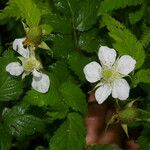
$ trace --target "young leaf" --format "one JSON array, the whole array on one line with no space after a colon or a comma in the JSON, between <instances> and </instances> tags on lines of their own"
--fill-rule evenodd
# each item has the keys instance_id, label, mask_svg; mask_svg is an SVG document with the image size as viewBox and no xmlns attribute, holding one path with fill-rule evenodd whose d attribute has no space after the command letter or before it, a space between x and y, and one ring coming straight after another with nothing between
<instances>
[{"instance_id":1,"label":"young leaf","mask_svg":"<svg viewBox=\"0 0 150 150\"><path fill-rule=\"evenodd\" d=\"M14 61L14 59L10 58L12 59L4 58L0 58L0 65L1 63L0 72L0 78L1 76L0 81L0 101L5 101L14 100L18 98L22 92L23 88L23 82L13 78L13 77L6 72L6 65L10 63L12 61Z\"/></svg>"},{"instance_id":2,"label":"young leaf","mask_svg":"<svg viewBox=\"0 0 150 150\"><path fill-rule=\"evenodd\" d=\"M65 103L74 110L77 111L78 111L84 114L86 113L86 108L87 108L85 95L83 93L79 87L73 83L72 84L69 80L68 82L65 82L60 88L60 90L63 96Z\"/></svg>"},{"instance_id":3,"label":"young leaf","mask_svg":"<svg viewBox=\"0 0 150 150\"><path fill-rule=\"evenodd\" d=\"M53 150L82 150L84 149L85 139L85 133L84 122L82 118L79 114L75 113L70 113L67 118L57 131L56 131L54 136L52 138L50 142L50 149Z\"/></svg>"}]
</instances>

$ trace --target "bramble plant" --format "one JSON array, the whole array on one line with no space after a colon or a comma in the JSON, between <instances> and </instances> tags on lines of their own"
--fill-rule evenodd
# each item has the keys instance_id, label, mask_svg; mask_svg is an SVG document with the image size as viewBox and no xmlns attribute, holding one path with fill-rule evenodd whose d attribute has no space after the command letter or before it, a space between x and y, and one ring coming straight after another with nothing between
<instances>
[{"instance_id":1,"label":"bramble plant","mask_svg":"<svg viewBox=\"0 0 150 150\"><path fill-rule=\"evenodd\" d=\"M150 144L150 60L150 2L147 0L40 0L0 0L0 26L1 30L0 39L0 130L0 150L94 150L150 150Z\"/></svg>"}]
</instances>

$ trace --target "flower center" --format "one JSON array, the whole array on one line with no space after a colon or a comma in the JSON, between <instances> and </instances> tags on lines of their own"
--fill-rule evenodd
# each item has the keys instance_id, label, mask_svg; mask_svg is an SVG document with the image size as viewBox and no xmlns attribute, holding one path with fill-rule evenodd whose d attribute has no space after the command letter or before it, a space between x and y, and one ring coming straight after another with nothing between
<instances>
[{"instance_id":1,"label":"flower center","mask_svg":"<svg viewBox=\"0 0 150 150\"><path fill-rule=\"evenodd\" d=\"M121 77L119 73L112 69L104 69L102 72L103 78L105 81L110 82L114 81L116 79Z\"/></svg>"},{"instance_id":2,"label":"flower center","mask_svg":"<svg viewBox=\"0 0 150 150\"><path fill-rule=\"evenodd\" d=\"M28 60L24 62L23 65L25 71L30 72L34 70L35 69L40 69L41 68L41 64L38 60L34 58L29 58L31 59L26 59Z\"/></svg>"}]
</instances>

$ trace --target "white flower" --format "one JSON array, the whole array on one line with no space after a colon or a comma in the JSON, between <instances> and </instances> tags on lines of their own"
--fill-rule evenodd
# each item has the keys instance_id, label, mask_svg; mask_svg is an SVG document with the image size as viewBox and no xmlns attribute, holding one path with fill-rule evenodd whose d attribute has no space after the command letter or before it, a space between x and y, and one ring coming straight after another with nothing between
<instances>
[{"instance_id":1,"label":"white flower","mask_svg":"<svg viewBox=\"0 0 150 150\"><path fill-rule=\"evenodd\" d=\"M86 78L90 83L94 83L98 81L100 81L96 86L95 88L97 88L95 92L95 97L99 104L103 103L108 97L112 92L112 98L117 98L121 100L125 100L129 97L129 93L130 89L129 85L125 79L122 78L129 75L128 74L132 72L134 70L136 62L132 57L128 55L124 55L117 59L116 60L116 55L117 55L115 50L107 47L105 46L101 46L99 50L98 55L101 65L98 63L94 61L86 65L83 70Z\"/></svg>"},{"instance_id":2,"label":"white flower","mask_svg":"<svg viewBox=\"0 0 150 150\"><path fill-rule=\"evenodd\" d=\"M45 74L38 71L43 68L40 62L35 58L34 51L29 51L28 47L25 48L23 44L23 43L25 39L23 38L21 39L15 39L13 43L13 49L19 53L19 54L23 56L18 58L22 61L22 65L18 62L13 62L7 65L6 67L6 71L10 73L10 74L14 76L18 76L22 74L23 73L22 77L23 77L31 73L32 73L33 77L32 82L32 87L37 91L42 93L46 93L48 90L50 85L50 81L48 76Z\"/></svg>"}]
</instances>

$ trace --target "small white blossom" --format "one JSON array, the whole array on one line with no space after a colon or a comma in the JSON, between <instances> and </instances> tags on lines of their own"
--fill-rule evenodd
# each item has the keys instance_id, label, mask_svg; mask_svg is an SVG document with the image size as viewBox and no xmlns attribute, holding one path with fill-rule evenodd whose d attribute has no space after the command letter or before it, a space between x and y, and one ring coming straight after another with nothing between
<instances>
[{"instance_id":1,"label":"small white blossom","mask_svg":"<svg viewBox=\"0 0 150 150\"><path fill-rule=\"evenodd\" d=\"M115 59L117 55L115 50L111 48L105 46L101 46L99 50L98 55L101 65L98 63L94 61L86 65L83 70L86 78L90 83L94 83L98 81L100 82L96 85L95 97L99 104L103 103L108 97L112 92L112 98L117 98L121 100L125 100L129 97L129 93L130 89L129 85L125 79L122 78L129 75L128 74L132 72L134 70L136 62L132 57L128 55L124 55L119 58Z\"/></svg>"},{"instance_id":2,"label":"small white blossom","mask_svg":"<svg viewBox=\"0 0 150 150\"><path fill-rule=\"evenodd\" d=\"M22 74L23 73L22 77L24 77L29 74L32 73L33 76L32 81L32 87L37 91L42 93L46 93L48 90L50 85L50 81L48 75L47 75L38 71L43 68L42 67L41 63L35 58L34 50L30 52L28 47L25 48L23 44L23 43L25 39L23 38L19 39L15 39L13 43L13 49L19 53L19 54L24 57L20 57L18 58L22 61L22 65L18 62L13 62L7 65L6 67L6 71L10 73L10 74L14 76L18 76Z\"/></svg>"}]
</instances>

